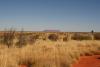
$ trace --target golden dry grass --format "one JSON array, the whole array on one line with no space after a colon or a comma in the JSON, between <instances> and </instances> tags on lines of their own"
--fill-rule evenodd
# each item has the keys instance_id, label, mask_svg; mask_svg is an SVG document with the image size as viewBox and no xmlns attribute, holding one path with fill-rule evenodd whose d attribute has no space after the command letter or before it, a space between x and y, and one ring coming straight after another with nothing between
<instances>
[{"instance_id":1,"label":"golden dry grass","mask_svg":"<svg viewBox=\"0 0 100 67\"><path fill-rule=\"evenodd\" d=\"M37 41L32 45L28 44L28 45L21 48L11 47L12 48L7 48L7 46L1 45L0 46L0 67L19 67L20 64L24 64L28 65L28 64L32 65L29 67L71 67L71 64L75 62L79 59L80 55L93 55L95 52L96 51L100 50L100 42L98 41L91 41L93 40L85 41L73 41L73 40L66 42L60 41L54 42L47 40L48 41L39 40Z\"/></svg>"},{"instance_id":2,"label":"golden dry grass","mask_svg":"<svg viewBox=\"0 0 100 67\"><path fill-rule=\"evenodd\" d=\"M77 33L80 35L75 36L74 33L56 32L46 32L48 33L42 32L28 33L24 32L26 33L22 33L24 34L20 36L22 37L23 35L24 39L23 38L19 39L20 43L21 42L19 46L21 46L23 42L27 44L19 48L16 46L16 42L18 41L18 37L20 33L15 33L15 39L11 41L11 42L15 41L14 42L8 49L7 45L5 45L1 42L0 47L0 67L19 67L21 65L27 65L29 67L71 67L72 64L77 61L80 57L81 56L87 55L87 56L89 55L100 54L100 52L97 51L100 51L100 41L98 40L94 40L94 36L90 33ZM55 35L55 36L48 38L51 34ZM73 37L77 38L73 40L72 39ZM2 35L0 35L1 36L1 40L2 42ZM10 41L8 40L7 40L8 42ZM4 40L3 42L5 42Z\"/></svg>"}]
</instances>

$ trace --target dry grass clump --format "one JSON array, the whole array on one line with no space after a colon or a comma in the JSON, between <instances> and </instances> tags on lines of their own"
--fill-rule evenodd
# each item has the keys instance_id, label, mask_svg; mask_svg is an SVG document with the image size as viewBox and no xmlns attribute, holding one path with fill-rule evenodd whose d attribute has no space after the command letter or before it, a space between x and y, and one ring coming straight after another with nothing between
<instances>
[{"instance_id":1,"label":"dry grass clump","mask_svg":"<svg viewBox=\"0 0 100 67\"><path fill-rule=\"evenodd\" d=\"M76 33L70 38L73 40L92 40L92 37L88 34L84 34Z\"/></svg>"},{"instance_id":2,"label":"dry grass clump","mask_svg":"<svg viewBox=\"0 0 100 67\"><path fill-rule=\"evenodd\" d=\"M94 41L96 42L94 43L90 41L86 42L88 41L81 41L83 42L77 41L73 41L66 43L67 42L63 42L59 43L61 42L56 42L54 43L50 41L46 42L44 41L40 41L42 42L37 42L33 45L35 46L26 46L26 47L22 49L22 53L20 54L22 54L21 61L23 60L26 64L28 63L32 63L32 67L45 67L43 66L48 67L65 67L63 66L71 67L71 64L78 60L80 56L80 54L86 55L90 56L88 55L93 55L95 54L91 51L95 51L99 49L97 47L99 46L98 42ZM95 48L94 46L95 44ZM43 44L40 44L41 43ZM31 50L28 50L29 49Z\"/></svg>"},{"instance_id":3,"label":"dry grass clump","mask_svg":"<svg viewBox=\"0 0 100 67\"><path fill-rule=\"evenodd\" d=\"M35 43L37 39L35 39L33 35L30 35L27 40L28 44L30 44L31 45Z\"/></svg>"},{"instance_id":4,"label":"dry grass clump","mask_svg":"<svg viewBox=\"0 0 100 67\"><path fill-rule=\"evenodd\" d=\"M100 43L96 41L89 41L91 42L86 41L82 44L84 45L80 45L83 43L80 44L79 42L78 46L77 46L81 56L87 56L96 55L96 52L100 50L97 49L100 47Z\"/></svg>"},{"instance_id":5,"label":"dry grass clump","mask_svg":"<svg viewBox=\"0 0 100 67\"><path fill-rule=\"evenodd\" d=\"M3 48L5 49L0 49L0 67L18 67L17 62L16 53L12 52L16 50L12 48Z\"/></svg>"},{"instance_id":6,"label":"dry grass clump","mask_svg":"<svg viewBox=\"0 0 100 67\"><path fill-rule=\"evenodd\" d=\"M1 65L2 63L2 66L0 67L4 67L3 65L6 63L6 66L5 67L15 67L22 64L24 64L28 66L31 65L30 67L62 67L67 66L71 67L70 66L74 61L72 57L69 55L75 55L73 54L72 53L74 52L69 50L72 50L68 47L65 46L68 44L64 43L56 42L54 43L50 41L46 42L45 41L41 41L42 44L39 44L39 42L37 42L33 45L28 45L22 48L6 48L6 50L2 49L1 51L0 49L1 54L0 55L5 56L3 53L4 53L9 56L5 57L7 58L3 58L2 59L0 58L1 60L4 60L4 62L0 62ZM15 65L16 65L16 66L12 66ZM70 53L71 52L72 52L71 54ZM7 62L6 60L7 59Z\"/></svg>"}]
</instances>

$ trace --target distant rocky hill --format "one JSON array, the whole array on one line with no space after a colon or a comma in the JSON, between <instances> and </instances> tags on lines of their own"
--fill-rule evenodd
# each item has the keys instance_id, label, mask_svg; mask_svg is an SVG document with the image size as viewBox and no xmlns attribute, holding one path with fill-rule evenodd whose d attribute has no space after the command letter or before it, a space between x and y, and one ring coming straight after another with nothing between
<instances>
[{"instance_id":1,"label":"distant rocky hill","mask_svg":"<svg viewBox=\"0 0 100 67\"><path fill-rule=\"evenodd\" d=\"M44 32L60 32L60 30L44 30Z\"/></svg>"}]
</instances>

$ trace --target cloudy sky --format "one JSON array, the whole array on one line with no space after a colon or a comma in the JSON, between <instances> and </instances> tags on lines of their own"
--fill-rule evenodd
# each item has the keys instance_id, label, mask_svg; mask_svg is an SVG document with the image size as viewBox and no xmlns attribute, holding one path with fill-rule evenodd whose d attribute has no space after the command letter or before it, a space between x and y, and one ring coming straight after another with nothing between
<instances>
[{"instance_id":1,"label":"cloudy sky","mask_svg":"<svg viewBox=\"0 0 100 67\"><path fill-rule=\"evenodd\" d=\"M22 28L27 31L36 31L49 30L47 29L53 30L70 31L76 31L78 32L83 31L83 32L87 31L91 31L92 29L100 32L100 0L0 0L0 30L4 30L6 28L10 28L12 27L18 29L16 30L20 30Z\"/></svg>"}]
</instances>

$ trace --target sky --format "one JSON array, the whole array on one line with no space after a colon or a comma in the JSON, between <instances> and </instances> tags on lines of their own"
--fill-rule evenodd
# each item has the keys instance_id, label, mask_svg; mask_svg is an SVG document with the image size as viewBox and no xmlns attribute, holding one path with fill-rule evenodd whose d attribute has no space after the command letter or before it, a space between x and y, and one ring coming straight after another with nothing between
<instances>
[{"instance_id":1,"label":"sky","mask_svg":"<svg viewBox=\"0 0 100 67\"><path fill-rule=\"evenodd\" d=\"M23 28L27 31L34 31L51 30L56 30L72 32L88 32L92 30L92 29L97 32L100 32L100 0L0 0L0 30L4 30L5 28L9 29L10 28L15 28L17 30L21 30Z\"/></svg>"}]
</instances>

